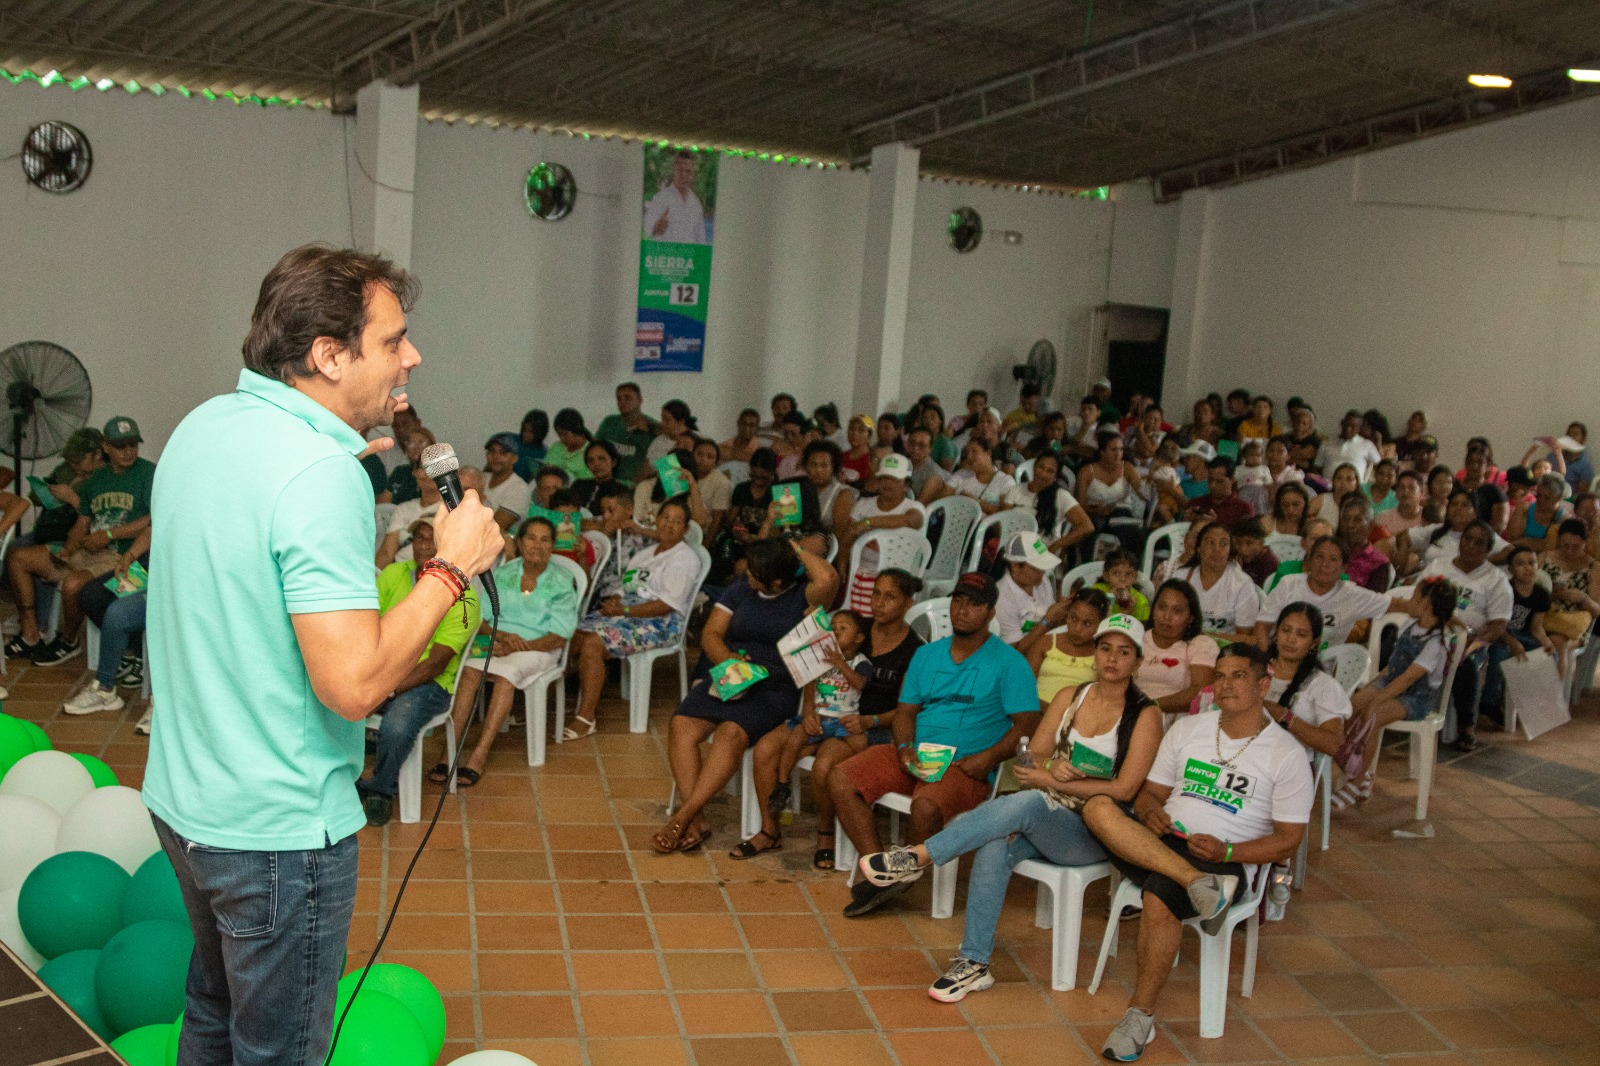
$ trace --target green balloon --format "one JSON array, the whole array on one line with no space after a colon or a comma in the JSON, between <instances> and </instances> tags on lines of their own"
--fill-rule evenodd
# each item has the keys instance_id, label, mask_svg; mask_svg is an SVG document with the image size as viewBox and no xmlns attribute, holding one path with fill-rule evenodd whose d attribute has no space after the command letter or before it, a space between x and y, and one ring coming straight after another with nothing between
<instances>
[{"instance_id":1,"label":"green balloon","mask_svg":"<svg viewBox=\"0 0 1600 1066\"><path fill-rule=\"evenodd\" d=\"M111 1049L131 1066L167 1066L167 1047L170 1035L174 1027L170 1022L144 1026L126 1032L110 1043Z\"/></svg>"},{"instance_id":2,"label":"green balloon","mask_svg":"<svg viewBox=\"0 0 1600 1066\"><path fill-rule=\"evenodd\" d=\"M72 758L82 764L89 773L96 788L115 785L119 783L115 774L108 765L96 757L80 753L70 753Z\"/></svg>"},{"instance_id":3,"label":"green balloon","mask_svg":"<svg viewBox=\"0 0 1600 1066\"><path fill-rule=\"evenodd\" d=\"M409 1010L392 996L363 987L352 1005L328 1066L426 1066L434 1060L427 1055L428 1043ZM335 1015L335 1028L344 1006L341 1002Z\"/></svg>"},{"instance_id":4,"label":"green balloon","mask_svg":"<svg viewBox=\"0 0 1600 1066\"><path fill-rule=\"evenodd\" d=\"M16 762L35 751L35 739L23 721L4 714L0 714L0 781Z\"/></svg>"},{"instance_id":5,"label":"green balloon","mask_svg":"<svg viewBox=\"0 0 1600 1066\"><path fill-rule=\"evenodd\" d=\"M188 927L189 917L184 904L181 889L170 861L164 852L157 851L144 861L132 877L124 896L121 914L123 927L140 922L158 920L176 923Z\"/></svg>"},{"instance_id":6,"label":"green balloon","mask_svg":"<svg viewBox=\"0 0 1600 1066\"><path fill-rule=\"evenodd\" d=\"M99 1036L108 1040L117 1034L109 1027L98 1006L95 989L94 974L100 954L100 950L74 950L60 955L46 963L38 970L37 976L48 987L86 1024Z\"/></svg>"},{"instance_id":7,"label":"green balloon","mask_svg":"<svg viewBox=\"0 0 1600 1066\"><path fill-rule=\"evenodd\" d=\"M30 944L47 960L72 951L101 948L122 926L122 902L131 877L113 860L91 852L73 851L50 856L34 868L22 885L17 905L19 922Z\"/></svg>"},{"instance_id":8,"label":"green balloon","mask_svg":"<svg viewBox=\"0 0 1600 1066\"><path fill-rule=\"evenodd\" d=\"M142 921L129 926L112 937L102 949L95 974L95 990L103 1017L117 1033L157 1024L184 1008L186 977L193 948L193 936L188 926L165 921Z\"/></svg>"},{"instance_id":9,"label":"green balloon","mask_svg":"<svg viewBox=\"0 0 1600 1066\"><path fill-rule=\"evenodd\" d=\"M30 736L34 745L34 751L52 750L52 744L44 730L35 723L24 719L18 719L23 728Z\"/></svg>"},{"instance_id":10,"label":"green balloon","mask_svg":"<svg viewBox=\"0 0 1600 1066\"><path fill-rule=\"evenodd\" d=\"M446 1034L446 1014L442 996L427 977L413 968L399 964L379 963L372 967L362 986L361 998L372 992L380 992L394 998L409 1010L427 1042L428 1062L435 1062L441 1053ZM344 975L339 983L340 1007L360 979L361 970Z\"/></svg>"}]
</instances>

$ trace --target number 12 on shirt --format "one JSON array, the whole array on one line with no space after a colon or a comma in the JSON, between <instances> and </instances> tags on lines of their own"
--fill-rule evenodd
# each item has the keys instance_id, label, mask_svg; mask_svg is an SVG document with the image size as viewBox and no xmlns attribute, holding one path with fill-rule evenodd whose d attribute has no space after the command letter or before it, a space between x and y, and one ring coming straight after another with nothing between
<instances>
[{"instance_id":1,"label":"number 12 on shirt","mask_svg":"<svg viewBox=\"0 0 1600 1066\"><path fill-rule=\"evenodd\" d=\"M669 297L669 304L673 306L698 306L700 285L692 283L677 283L672 285Z\"/></svg>"}]
</instances>

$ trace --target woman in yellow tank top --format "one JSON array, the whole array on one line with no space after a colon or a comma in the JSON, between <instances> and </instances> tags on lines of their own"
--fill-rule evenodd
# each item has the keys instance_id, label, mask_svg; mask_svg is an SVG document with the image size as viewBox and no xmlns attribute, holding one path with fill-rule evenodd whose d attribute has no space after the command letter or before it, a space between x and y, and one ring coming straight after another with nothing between
<instances>
[{"instance_id":1,"label":"woman in yellow tank top","mask_svg":"<svg viewBox=\"0 0 1600 1066\"><path fill-rule=\"evenodd\" d=\"M1037 689L1041 704L1047 705L1061 689L1084 684L1095 679L1095 630L1108 613L1110 601L1105 592L1087 587L1078 590L1069 599L1064 631L1053 635L1030 655L1030 665L1038 678Z\"/></svg>"}]
</instances>

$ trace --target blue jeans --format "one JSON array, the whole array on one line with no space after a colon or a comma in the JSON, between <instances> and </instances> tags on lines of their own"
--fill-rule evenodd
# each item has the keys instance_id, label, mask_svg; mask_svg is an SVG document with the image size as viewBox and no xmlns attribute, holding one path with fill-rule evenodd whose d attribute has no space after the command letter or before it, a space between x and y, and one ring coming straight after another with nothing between
<instances>
[{"instance_id":1,"label":"blue jeans","mask_svg":"<svg viewBox=\"0 0 1600 1066\"><path fill-rule=\"evenodd\" d=\"M176 872L195 939L187 980L186 1004L177 1060L185 1066L322 1066L331 1037L337 985L343 966L357 883L358 847L356 835L317 850L264 852L215 849L185 839L159 818L152 816L161 843Z\"/></svg>"},{"instance_id":2,"label":"blue jeans","mask_svg":"<svg viewBox=\"0 0 1600 1066\"><path fill-rule=\"evenodd\" d=\"M976 850L968 884L964 934L960 950L961 956L986 965L992 957L995 933L1013 867L1024 860L1039 859L1061 866L1080 866L1105 861L1108 854L1088 830L1078 812L1050 807L1043 791L1027 790L991 799L954 820L924 843L935 866Z\"/></svg>"},{"instance_id":3,"label":"blue jeans","mask_svg":"<svg viewBox=\"0 0 1600 1066\"><path fill-rule=\"evenodd\" d=\"M102 688L110 688L114 686L119 665L134 635L143 631L146 624L147 592L138 592L117 599L107 607L100 628L99 660L96 669L98 682Z\"/></svg>"},{"instance_id":4,"label":"blue jeans","mask_svg":"<svg viewBox=\"0 0 1600 1066\"><path fill-rule=\"evenodd\" d=\"M358 786L362 791L391 797L397 794L399 772L427 722L450 709L452 696L437 683L429 681L392 697L378 708L381 718L376 740L377 749L372 778L361 781Z\"/></svg>"}]
</instances>

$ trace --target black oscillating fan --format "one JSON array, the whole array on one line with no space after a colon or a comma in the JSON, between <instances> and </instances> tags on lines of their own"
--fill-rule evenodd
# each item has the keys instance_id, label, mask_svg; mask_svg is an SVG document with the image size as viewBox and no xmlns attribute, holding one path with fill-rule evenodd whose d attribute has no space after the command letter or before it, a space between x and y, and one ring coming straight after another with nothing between
<instances>
[{"instance_id":1,"label":"black oscillating fan","mask_svg":"<svg viewBox=\"0 0 1600 1066\"><path fill-rule=\"evenodd\" d=\"M16 459L16 494L24 496L22 460L37 460L60 452L71 434L86 424L92 407L92 390L88 374L79 360L65 348L47 341L26 341L0 351L0 382L9 411L10 426L0 450Z\"/></svg>"},{"instance_id":2,"label":"black oscillating fan","mask_svg":"<svg viewBox=\"0 0 1600 1066\"><path fill-rule=\"evenodd\" d=\"M92 151L87 137L76 127L68 123L52 120L31 127L20 153L24 173L29 183L46 192L57 194L69 193L79 188L86 182L93 165Z\"/></svg>"}]
</instances>

